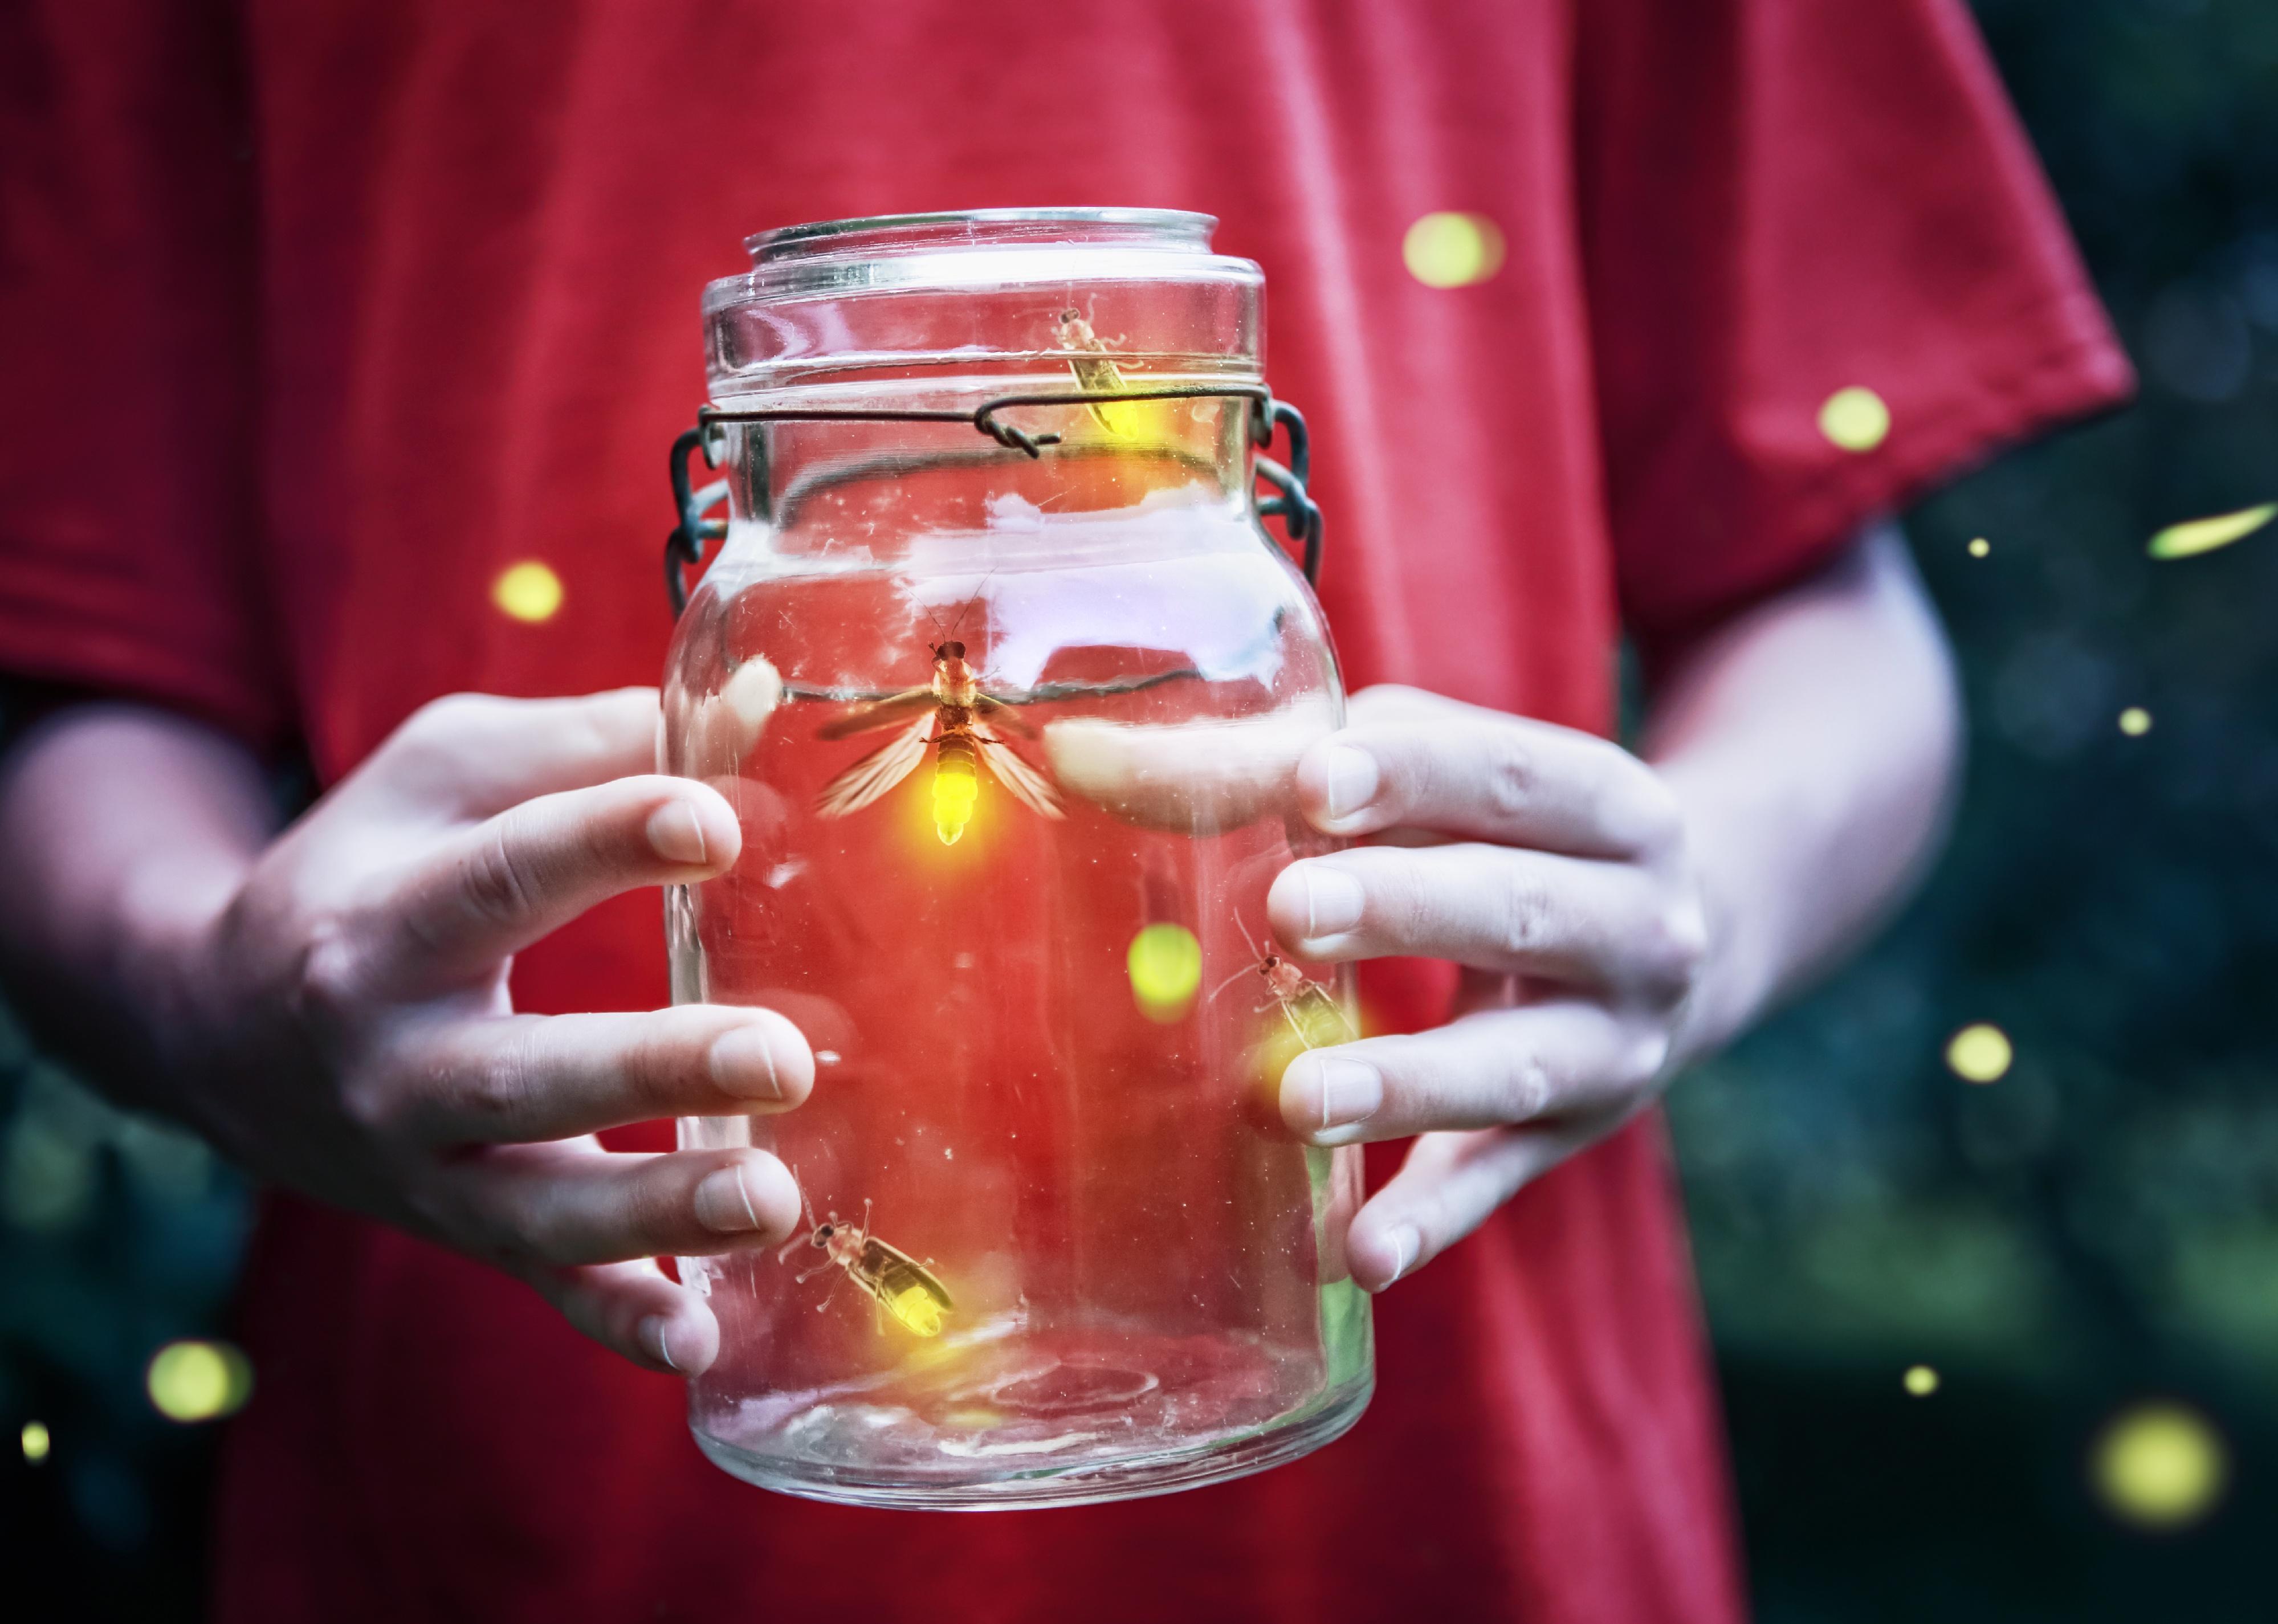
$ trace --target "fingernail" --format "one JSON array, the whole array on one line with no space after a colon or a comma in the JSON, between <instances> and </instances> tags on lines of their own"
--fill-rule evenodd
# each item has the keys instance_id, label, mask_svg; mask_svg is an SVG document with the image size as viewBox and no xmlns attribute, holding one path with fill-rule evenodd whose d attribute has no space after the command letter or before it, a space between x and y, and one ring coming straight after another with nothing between
<instances>
[{"instance_id":1,"label":"fingernail","mask_svg":"<svg viewBox=\"0 0 2278 1624\"><path fill-rule=\"evenodd\" d=\"M666 1317L660 1315L653 1315L641 1319L636 1329L636 1342L648 1356L677 1373L681 1369L672 1356L665 1340Z\"/></svg>"},{"instance_id":2,"label":"fingernail","mask_svg":"<svg viewBox=\"0 0 2278 1624\"><path fill-rule=\"evenodd\" d=\"M715 1171L700 1181L694 1191L693 1204L696 1216L705 1227L717 1233L742 1233L759 1230L761 1224L739 1167L730 1165Z\"/></svg>"},{"instance_id":3,"label":"fingernail","mask_svg":"<svg viewBox=\"0 0 2278 1624\"><path fill-rule=\"evenodd\" d=\"M745 1025L730 1029L715 1041L708 1052L707 1062L711 1078L724 1093L744 1099L781 1102L784 1097L777 1071L772 1041L767 1030L759 1025Z\"/></svg>"},{"instance_id":4,"label":"fingernail","mask_svg":"<svg viewBox=\"0 0 2278 1624\"><path fill-rule=\"evenodd\" d=\"M1313 940L1340 934L1357 925L1362 918L1365 896L1360 882L1342 870L1319 863L1310 863L1301 866L1307 906L1307 939Z\"/></svg>"},{"instance_id":5,"label":"fingernail","mask_svg":"<svg viewBox=\"0 0 2278 1624\"><path fill-rule=\"evenodd\" d=\"M1412 1226L1403 1225L1395 1229L1388 1237L1394 1244L1395 1262L1394 1269L1384 1284L1387 1287L1403 1277L1420 1255L1421 1245L1420 1232Z\"/></svg>"},{"instance_id":6,"label":"fingernail","mask_svg":"<svg viewBox=\"0 0 2278 1624\"><path fill-rule=\"evenodd\" d=\"M1372 754L1351 745L1334 745L1326 753L1326 814L1333 821L1347 819L1367 805L1376 795L1380 782L1379 766Z\"/></svg>"},{"instance_id":7,"label":"fingernail","mask_svg":"<svg viewBox=\"0 0 2278 1624\"><path fill-rule=\"evenodd\" d=\"M1357 1060L1309 1054L1295 1079L1300 1098L1289 1102L1299 1109L1291 1113L1304 1124L1309 1136L1318 1144L1328 1146L1351 1142L1361 1136L1362 1126L1383 1104L1385 1085L1376 1067Z\"/></svg>"},{"instance_id":8,"label":"fingernail","mask_svg":"<svg viewBox=\"0 0 2278 1624\"><path fill-rule=\"evenodd\" d=\"M707 862L707 847L700 823L693 808L683 800L674 800L656 809L648 818L646 833L654 850L665 860L677 864L698 865Z\"/></svg>"}]
</instances>

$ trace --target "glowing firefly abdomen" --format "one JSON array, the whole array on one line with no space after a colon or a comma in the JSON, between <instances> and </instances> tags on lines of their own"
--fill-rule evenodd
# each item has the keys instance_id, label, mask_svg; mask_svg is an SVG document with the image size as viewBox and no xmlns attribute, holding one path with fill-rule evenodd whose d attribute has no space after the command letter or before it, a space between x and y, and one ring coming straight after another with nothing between
<instances>
[{"instance_id":1,"label":"glowing firefly abdomen","mask_svg":"<svg viewBox=\"0 0 2278 1624\"><path fill-rule=\"evenodd\" d=\"M978 746L965 728L963 717L953 722L944 715L943 731L937 742L933 788L933 811L937 835L944 844L956 844L969 821L978 796Z\"/></svg>"}]
</instances>

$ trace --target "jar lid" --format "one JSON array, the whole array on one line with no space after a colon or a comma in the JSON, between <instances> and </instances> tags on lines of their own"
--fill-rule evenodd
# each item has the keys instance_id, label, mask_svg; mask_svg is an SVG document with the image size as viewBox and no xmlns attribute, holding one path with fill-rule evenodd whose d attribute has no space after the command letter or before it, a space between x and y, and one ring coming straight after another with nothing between
<instances>
[{"instance_id":1,"label":"jar lid","mask_svg":"<svg viewBox=\"0 0 2278 1624\"><path fill-rule=\"evenodd\" d=\"M703 298L709 374L716 397L864 377L866 387L892 374L1065 371L1070 347L1107 355L1128 370L1158 377L1229 370L1254 376L1262 363L1264 274L1255 261L1212 252L1214 216L1176 210L1043 207L898 215L799 225L760 233L745 240L753 269L708 284Z\"/></svg>"},{"instance_id":2,"label":"jar lid","mask_svg":"<svg viewBox=\"0 0 2278 1624\"><path fill-rule=\"evenodd\" d=\"M1169 210L1071 207L984 210L874 217L804 224L760 232L745 240L754 267L750 272L718 279L707 286L704 307L707 315L747 301L928 287L1005 286L1077 281L1218 280L1257 284L1263 273L1254 261L1211 253L1210 238L1219 220L1205 213Z\"/></svg>"}]
</instances>

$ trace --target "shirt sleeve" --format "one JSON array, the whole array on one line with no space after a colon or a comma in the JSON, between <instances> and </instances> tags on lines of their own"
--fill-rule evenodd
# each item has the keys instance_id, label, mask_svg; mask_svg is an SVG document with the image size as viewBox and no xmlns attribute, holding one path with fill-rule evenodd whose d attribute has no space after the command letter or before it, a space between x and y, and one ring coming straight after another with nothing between
<instances>
[{"instance_id":1,"label":"shirt sleeve","mask_svg":"<svg viewBox=\"0 0 2278 1624\"><path fill-rule=\"evenodd\" d=\"M161 4L126 0L22 0L0 13L0 669L18 677L149 700L210 720L256 744L274 743L287 728L287 711L257 566L253 423L254 177L233 33L221 4Z\"/></svg>"},{"instance_id":2,"label":"shirt sleeve","mask_svg":"<svg viewBox=\"0 0 2278 1624\"><path fill-rule=\"evenodd\" d=\"M1839 548L1871 515L1893 510L2010 442L2126 399L2134 381L1984 48L1959 0L1586 0L1576 10L1578 187L1608 500L1624 621L1646 641L1683 635L1797 577Z\"/></svg>"}]
</instances>

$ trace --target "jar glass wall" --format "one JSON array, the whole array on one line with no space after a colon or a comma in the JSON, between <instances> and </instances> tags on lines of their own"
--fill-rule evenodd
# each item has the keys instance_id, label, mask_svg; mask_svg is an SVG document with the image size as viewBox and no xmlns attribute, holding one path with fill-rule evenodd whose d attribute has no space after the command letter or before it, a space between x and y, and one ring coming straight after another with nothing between
<instances>
[{"instance_id":1,"label":"jar glass wall","mask_svg":"<svg viewBox=\"0 0 2278 1624\"><path fill-rule=\"evenodd\" d=\"M1003 395L1257 388L1262 326L1257 267L1208 253L1205 217L1052 210L859 223L754 239L754 271L707 294L713 399L726 410L846 414L718 424L715 448L730 482L730 534L679 622L666 676L664 768L720 788L743 820L744 853L730 874L668 898L675 999L770 1006L798 1023L817 1052L814 1097L786 1116L684 1119L684 1146L761 1145L791 1165L814 1211L791 1247L680 1264L721 1320L722 1355L691 1387L692 1424L707 1454L738 1476L799 1494L874 1504L1008 1506L1153 1493L1272 1466L1325 1442L1357 1419L1372 1383L1368 1309L1338 1250L1360 1193L1358 1149L1310 1150L1280 1123L1278 1077L1298 1048L1350 1034L1345 979L1280 962L1263 934L1265 888L1292 858L1328 850L1289 801L1296 756L1342 721L1342 693L1318 604L1250 512L1253 401L1238 393L1007 408L1036 454L975 432L974 408Z\"/></svg>"}]
</instances>

